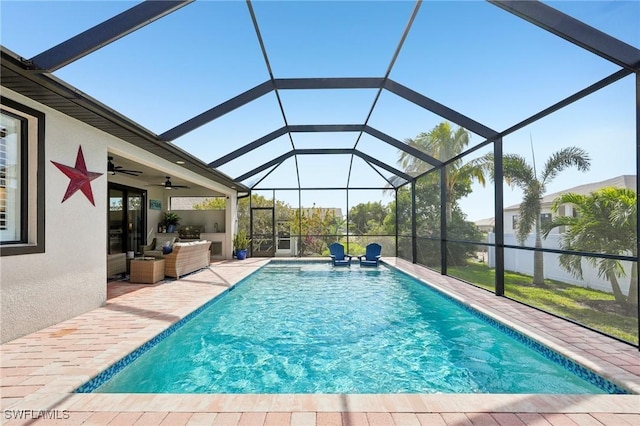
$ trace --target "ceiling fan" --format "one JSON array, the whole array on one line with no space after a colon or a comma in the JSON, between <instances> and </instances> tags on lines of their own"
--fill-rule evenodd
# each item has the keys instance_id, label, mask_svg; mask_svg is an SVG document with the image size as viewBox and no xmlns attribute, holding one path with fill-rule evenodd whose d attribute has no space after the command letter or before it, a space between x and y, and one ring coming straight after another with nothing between
<instances>
[{"instance_id":1,"label":"ceiling fan","mask_svg":"<svg viewBox=\"0 0 640 426\"><path fill-rule=\"evenodd\" d=\"M181 185L173 185L170 179L170 176L166 176L166 180L163 184L151 185L154 186L158 186L163 187L168 190L177 189L189 189L189 186Z\"/></svg>"},{"instance_id":2,"label":"ceiling fan","mask_svg":"<svg viewBox=\"0 0 640 426\"><path fill-rule=\"evenodd\" d=\"M112 156L108 156L108 173L114 175L117 173L121 173L133 176L138 176L144 172L141 171L124 169L122 166L115 166L113 162L113 158Z\"/></svg>"}]
</instances>

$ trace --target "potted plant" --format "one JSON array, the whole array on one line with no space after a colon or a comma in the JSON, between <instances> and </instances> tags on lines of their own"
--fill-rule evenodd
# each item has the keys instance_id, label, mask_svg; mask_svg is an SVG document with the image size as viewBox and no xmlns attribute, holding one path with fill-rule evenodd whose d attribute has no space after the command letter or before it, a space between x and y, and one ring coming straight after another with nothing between
<instances>
[{"instance_id":1,"label":"potted plant","mask_svg":"<svg viewBox=\"0 0 640 426\"><path fill-rule=\"evenodd\" d=\"M238 260L242 260L246 258L247 250L252 239L249 239L244 231L240 230L235 234L233 242L234 248L235 253Z\"/></svg>"},{"instance_id":2,"label":"potted plant","mask_svg":"<svg viewBox=\"0 0 640 426\"><path fill-rule=\"evenodd\" d=\"M167 229L167 233L171 233L175 232L177 225L179 225L179 221L181 220L177 213L168 211L164 213L163 222Z\"/></svg>"}]
</instances>

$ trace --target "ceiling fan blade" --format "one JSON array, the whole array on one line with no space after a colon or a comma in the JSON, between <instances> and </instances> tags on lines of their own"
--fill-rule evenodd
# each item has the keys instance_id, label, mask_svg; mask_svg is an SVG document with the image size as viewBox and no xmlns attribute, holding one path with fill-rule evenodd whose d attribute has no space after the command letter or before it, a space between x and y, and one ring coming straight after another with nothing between
<instances>
[{"instance_id":1,"label":"ceiling fan blade","mask_svg":"<svg viewBox=\"0 0 640 426\"><path fill-rule=\"evenodd\" d=\"M109 173L113 174L117 173L121 173L133 176L138 176L138 175L143 173L142 171L125 169L121 166L115 166L113 162L113 157L109 155L108 160L108 165L107 169Z\"/></svg>"},{"instance_id":2,"label":"ceiling fan blade","mask_svg":"<svg viewBox=\"0 0 640 426\"><path fill-rule=\"evenodd\" d=\"M142 171L128 170L123 169L121 170L116 170L116 172L125 174L138 177L141 173L143 173Z\"/></svg>"}]
</instances>

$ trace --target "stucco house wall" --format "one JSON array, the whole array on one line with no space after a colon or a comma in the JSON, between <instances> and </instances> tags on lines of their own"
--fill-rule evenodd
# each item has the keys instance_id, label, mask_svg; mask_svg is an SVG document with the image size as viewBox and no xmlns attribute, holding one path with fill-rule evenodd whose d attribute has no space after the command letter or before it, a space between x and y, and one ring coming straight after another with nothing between
<instances>
[{"instance_id":1,"label":"stucco house wall","mask_svg":"<svg viewBox=\"0 0 640 426\"><path fill-rule=\"evenodd\" d=\"M225 221L225 233L220 235L226 248L232 247L233 234L236 230L237 196L235 189L229 188L66 115L2 86L2 96L45 114L44 158L44 177L45 244L43 253L6 255L0 257L0 342L6 342L102 306L106 302L107 278L107 203L109 182L145 189L149 199L162 200L162 210L147 210L147 242L151 241L155 235L162 212L167 209L172 191L157 187L150 187L135 178L119 175L114 176L107 173L107 153L114 153L188 182L201 189L180 191L180 195L223 195L227 197L227 206L223 219L220 214L211 220ZM91 182L95 207L80 190L62 203L70 179L55 166L52 161L73 167L81 145L87 170L103 174ZM231 250L224 250L223 256L231 259Z\"/></svg>"},{"instance_id":2,"label":"stucco house wall","mask_svg":"<svg viewBox=\"0 0 640 426\"><path fill-rule=\"evenodd\" d=\"M1 314L0 340L5 342L101 306L106 301L106 265L105 246L107 177L105 173L91 182L95 206L79 191L61 203L70 179L50 162L54 161L74 167L79 146L82 146L87 169L94 172L106 173L107 142L114 137L2 87L3 96L44 113L45 117L45 160L43 172L45 176L45 253L0 256Z\"/></svg>"}]
</instances>

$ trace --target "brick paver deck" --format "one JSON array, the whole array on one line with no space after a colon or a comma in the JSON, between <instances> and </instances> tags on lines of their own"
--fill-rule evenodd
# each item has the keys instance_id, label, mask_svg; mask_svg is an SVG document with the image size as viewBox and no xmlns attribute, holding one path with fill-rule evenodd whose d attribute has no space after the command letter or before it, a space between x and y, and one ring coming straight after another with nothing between
<instances>
[{"instance_id":1,"label":"brick paver deck","mask_svg":"<svg viewBox=\"0 0 640 426\"><path fill-rule=\"evenodd\" d=\"M398 259L386 258L387 262L431 283L458 298L518 329L636 393L632 395L571 395L451 394L429 395L405 394L383 395L211 395L157 394L72 394L74 389L265 263L265 259L215 262L211 267L178 280L150 284L108 283L108 302L103 307L7 343L1 346L0 389L3 422L9 425L34 424L142 425L383 425L640 425L640 355L638 349L541 312Z\"/></svg>"}]
</instances>

